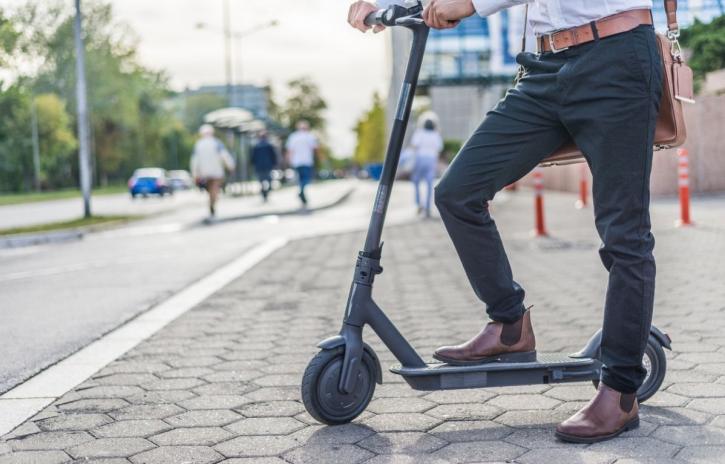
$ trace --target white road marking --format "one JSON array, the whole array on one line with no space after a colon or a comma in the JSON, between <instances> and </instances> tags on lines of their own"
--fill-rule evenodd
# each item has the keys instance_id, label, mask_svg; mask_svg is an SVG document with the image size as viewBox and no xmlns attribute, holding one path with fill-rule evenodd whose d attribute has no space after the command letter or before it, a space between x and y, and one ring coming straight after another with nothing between
<instances>
[{"instance_id":1,"label":"white road marking","mask_svg":"<svg viewBox=\"0 0 725 464\"><path fill-rule=\"evenodd\" d=\"M279 238L266 241L254 247L238 258L141 315L118 328L53 366L45 370L0 396L0 436L6 434L77 385L158 331L184 313L243 274L272 253L286 245L287 239Z\"/></svg>"}]
</instances>

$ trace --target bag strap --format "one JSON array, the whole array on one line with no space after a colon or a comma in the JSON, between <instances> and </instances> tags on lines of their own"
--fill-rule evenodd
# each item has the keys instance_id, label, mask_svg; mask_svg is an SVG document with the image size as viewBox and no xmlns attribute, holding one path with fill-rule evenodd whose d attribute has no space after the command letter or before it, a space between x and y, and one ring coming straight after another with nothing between
<instances>
[{"instance_id":1,"label":"bag strap","mask_svg":"<svg viewBox=\"0 0 725 464\"><path fill-rule=\"evenodd\" d=\"M677 20L677 0L664 0L664 4L667 20L668 32L670 33L679 35L679 26Z\"/></svg>"}]
</instances>

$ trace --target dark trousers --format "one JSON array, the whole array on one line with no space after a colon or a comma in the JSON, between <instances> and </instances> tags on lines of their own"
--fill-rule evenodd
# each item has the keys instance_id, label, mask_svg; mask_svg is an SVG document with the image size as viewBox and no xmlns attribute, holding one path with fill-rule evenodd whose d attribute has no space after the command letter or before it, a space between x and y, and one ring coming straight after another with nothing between
<instances>
[{"instance_id":1,"label":"dark trousers","mask_svg":"<svg viewBox=\"0 0 725 464\"><path fill-rule=\"evenodd\" d=\"M271 170L266 170L262 169L256 171L257 177L260 183L261 193L264 199L266 200L272 188L272 175Z\"/></svg>"},{"instance_id":2,"label":"dark trousers","mask_svg":"<svg viewBox=\"0 0 725 464\"><path fill-rule=\"evenodd\" d=\"M593 195L596 226L602 241L600 257L609 274L604 315L602 349L603 383L621 392L634 392L641 384L646 374L641 364L651 322L654 296L655 266L653 255L654 239L650 231L649 204L649 184L655 123L661 95L662 67L652 26L640 26L634 30L560 52L537 55L522 53L516 59L525 69L525 75L488 114L454 160L436 188L436 203L475 292L486 305L490 319L505 322L517 320L523 313L524 290L515 281L496 226L488 212L488 203L500 189L522 177L571 137L585 154L593 175Z\"/></svg>"},{"instance_id":3,"label":"dark trousers","mask_svg":"<svg viewBox=\"0 0 725 464\"><path fill-rule=\"evenodd\" d=\"M303 204L307 206L307 199L305 193L305 189L307 185L311 182L314 172L313 166L297 166L296 169L298 176L298 181L300 190L299 197Z\"/></svg>"}]
</instances>

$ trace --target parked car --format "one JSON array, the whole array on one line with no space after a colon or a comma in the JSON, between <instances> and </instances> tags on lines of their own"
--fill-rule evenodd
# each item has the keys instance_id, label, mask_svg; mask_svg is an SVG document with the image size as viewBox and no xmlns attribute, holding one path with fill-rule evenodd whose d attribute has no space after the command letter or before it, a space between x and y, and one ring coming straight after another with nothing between
<instances>
[{"instance_id":1,"label":"parked car","mask_svg":"<svg viewBox=\"0 0 725 464\"><path fill-rule=\"evenodd\" d=\"M135 171L128 182L129 192L134 199L138 195L147 196L152 194L162 196L173 193L167 177L166 171L160 168L140 168Z\"/></svg>"},{"instance_id":2,"label":"parked car","mask_svg":"<svg viewBox=\"0 0 725 464\"><path fill-rule=\"evenodd\" d=\"M173 191L180 190L186 190L191 189L194 185L194 181L191 175L188 171L184 170L172 170L167 172L170 187Z\"/></svg>"}]
</instances>

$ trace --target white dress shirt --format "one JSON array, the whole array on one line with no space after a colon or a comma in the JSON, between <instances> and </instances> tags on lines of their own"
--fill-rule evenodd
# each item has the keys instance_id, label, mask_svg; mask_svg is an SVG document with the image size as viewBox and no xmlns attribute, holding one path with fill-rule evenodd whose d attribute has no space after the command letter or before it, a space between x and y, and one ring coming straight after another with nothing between
<instances>
[{"instance_id":1,"label":"white dress shirt","mask_svg":"<svg viewBox=\"0 0 725 464\"><path fill-rule=\"evenodd\" d=\"M479 16L487 16L503 9L522 4L529 3L529 11L528 20L534 34L539 35L584 24L623 11L635 9L652 9L652 0L471 0Z\"/></svg>"},{"instance_id":2,"label":"white dress shirt","mask_svg":"<svg viewBox=\"0 0 725 464\"><path fill-rule=\"evenodd\" d=\"M286 148L289 153L289 162L292 167L309 166L314 166L314 154L319 145L316 136L307 130L299 130L292 133L288 138L286 144Z\"/></svg>"}]
</instances>

